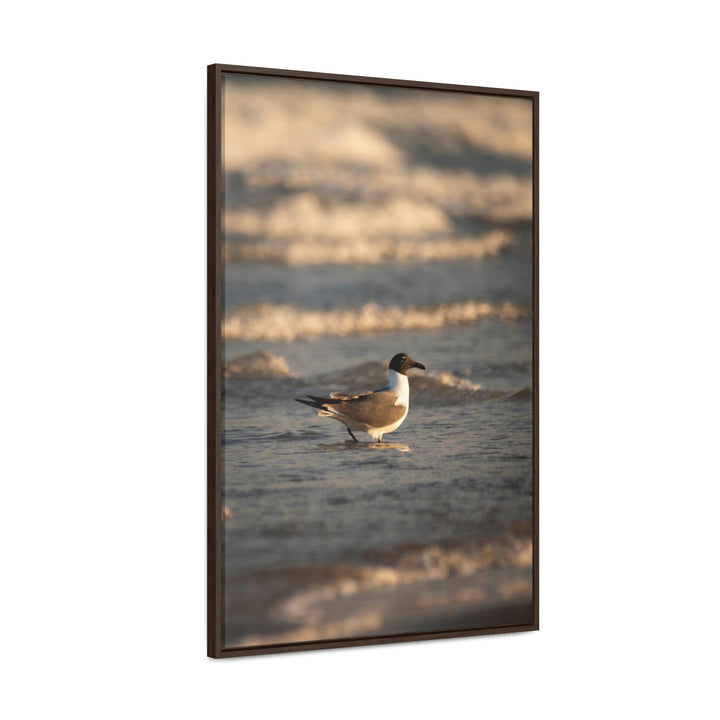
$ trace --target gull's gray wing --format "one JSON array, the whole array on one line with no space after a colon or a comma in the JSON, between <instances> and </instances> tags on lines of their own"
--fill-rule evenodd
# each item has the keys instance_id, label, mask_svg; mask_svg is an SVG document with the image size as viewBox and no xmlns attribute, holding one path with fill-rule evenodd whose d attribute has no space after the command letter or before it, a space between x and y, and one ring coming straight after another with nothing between
<instances>
[{"instance_id":1,"label":"gull's gray wing","mask_svg":"<svg viewBox=\"0 0 720 720\"><path fill-rule=\"evenodd\" d=\"M371 427L378 428L387 427L398 421L405 415L407 408L402 405L396 405L397 395L389 391L381 390L376 392L350 397L337 397L327 400L323 404L324 408L331 413L343 416L358 423L363 423Z\"/></svg>"}]
</instances>

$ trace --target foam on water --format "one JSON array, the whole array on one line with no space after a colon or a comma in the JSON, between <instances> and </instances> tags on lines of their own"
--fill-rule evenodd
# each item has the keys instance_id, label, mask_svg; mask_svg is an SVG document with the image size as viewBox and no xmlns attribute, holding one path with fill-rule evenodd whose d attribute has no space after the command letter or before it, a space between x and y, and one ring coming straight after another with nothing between
<instances>
[{"instance_id":1,"label":"foam on water","mask_svg":"<svg viewBox=\"0 0 720 720\"><path fill-rule=\"evenodd\" d=\"M338 596L347 596L374 589L441 580L454 576L468 577L479 571L495 567L531 567L533 554L531 539L504 538L477 547L453 549L444 549L438 546L432 546L402 554L396 564L383 566L341 566L335 569L335 577L330 582L293 597L284 604L284 611L299 618L307 615L307 607L317 599Z\"/></svg>"},{"instance_id":2,"label":"foam on water","mask_svg":"<svg viewBox=\"0 0 720 720\"><path fill-rule=\"evenodd\" d=\"M224 232L256 236L261 235L266 239L281 238L308 238L327 237L339 240L353 240L358 237L393 234L406 236L439 232L448 232L451 228L450 220L438 206L430 202L413 200L399 197L390 198L380 203L356 202L340 202L324 205L315 193L303 192L279 199L271 208L264 209L250 208L226 211L224 215Z\"/></svg>"},{"instance_id":3,"label":"foam on water","mask_svg":"<svg viewBox=\"0 0 720 720\"><path fill-rule=\"evenodd\" d=\"M238 644L248 646L273 642L298 642L322 638L368 635L378 632L406 631L414 628L403 626L408 617L436 617L449 611L475 618L498 616L502 606L529 607L532 595L532 574L533 546L530 538L507 535L490 542L461 548L445 548L435 545L402 553L391 565L340 565L307 572L305 586L273 605L269 613L271 621L286 629L278 633L237 638Z\"/></svg>"},{"instance_id":4,"label":"foam on water","mask_svg":"<svg viewBox=\"0 0 720 720\"><path fill-rule=\"evenodd\" d=\"M287 361L282 357L266 351L258 351L252 353L239 356L224 364L223 373L225 377L292 377Z\"/></svg>"},{"instance_id":5,"label":"foam on water","mask_svg":"<svg viewBox=\"0 0 720 720\"><path fill-rule=\"evenodd\" d=\"M288 304L270 304L266 303L243 306L230 311L223 318L221 330L223 338L250 341L290 341L321 336L342 336L383 332L438 329L447 326L472 324L482 319L493 318L504 320L513 320L530 316L530 308L506 302L496 304L484 301L467 300L460 302L421 307L415 306L381 306L371 301L358 308L336 308L325 310L306 308Z\"/></svg>"},{"instance_id":6,"label":"foam on water","mask_svg":"<svg viewBox=\"0 0 720 720\"><path fill-rule=\"evenodd\" d=\"M341 265L376 265L395 262L400 263L423 263L469 261L479 261L486 257L496 255L512 243L512 236L505 231L495 230L480 237L445 237L428 239L402 238L397 237L358 235L351 241L344 238L316 237L304 240L237 242L224 243L223 250L225 260L240 260L246 262L266 262L297 266L332 264Z\"/></svg>"},{"instance_id":7,"label":"foam on water","mask_svg":"<svg viewBox=\"0 0 720 720\"><path fill-rule=\"evenodd\" d=\"M317 388L316 392L333 394L334 389L353 394L383 387L387 380L387 364L380 362L367 362L333 373L325 373L305 378L298 378L290 369L288 362L284 357L265 351L259 351L235 357L223 365L224 378L242 381L262 380L270 381L274 378L296 378L298 393L310 386ZM449 371L429 372L413 371L410 377L413 404L453 405L468 402L480 402L488 400L523 400L532 396L531 388L525 387L515 390L486 388L480 383L457 375ZM277 392L263 386L262 391L272 396ZM283 439L296 439L293 435Z\"/></svg>"},{"instance_id":8,"label":"foam on water","mask_svg":"<svg viewBox=\"0 0 720 720\"><path fill-rule=\"evenodd\" d=\"M273 79L258 81L239 76L224 81L224 164L227 169L244 168L280 161L356 164L367 167L388 167L403 162L410 148L396 141L397 131L411 135L421 147L428 137L446 152L461 152L468 147L529 160L532 150L532 104L526 99L438 92L434 93L395 88L375 89L346 85Z\"/></svg>"},{"instance_id":9,"label":"foam on water","mask_svg":"<svg viewBox=\"0 0 720 720\"><path fill-rule=\"evenodd\" d=\"M530 177L502 172L482 176L468 169L449 169L423 165L395 166L388 168L359 169L345 165L321 165L305 162L295 163L276 163L248 169L243 175L243 180L249 191L275 192L279 188L293 191L298 198L321 190L328 200L341 201L346 204L349 197L356 202L373 203L381 208L390 198L415 203L421 208L425 202L453 215L474 217L496 222L529 221L532 217L532 181ZM288 200L276 203L268 213L278 213L279 219L287 212ZM235 215L228 212L227 232L234 232ZM249 221L244 218L241 227L246 227Z\"/></svg>"}]
</instances>

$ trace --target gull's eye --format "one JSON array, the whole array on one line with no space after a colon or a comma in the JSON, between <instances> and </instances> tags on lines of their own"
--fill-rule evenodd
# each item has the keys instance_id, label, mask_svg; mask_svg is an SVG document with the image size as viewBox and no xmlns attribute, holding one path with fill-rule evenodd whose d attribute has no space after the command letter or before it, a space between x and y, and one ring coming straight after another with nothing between
<instances>
[{"instance_id":1,"label":"gull's eye","mask_svg":"<svg viewBox=\"0 0 720 720\"><path fill-rule=\"evenodd\" d=\"M401 361L404 362L407 360L406 356L403 355L401 358Z\"/></svg>"}]
</instances>

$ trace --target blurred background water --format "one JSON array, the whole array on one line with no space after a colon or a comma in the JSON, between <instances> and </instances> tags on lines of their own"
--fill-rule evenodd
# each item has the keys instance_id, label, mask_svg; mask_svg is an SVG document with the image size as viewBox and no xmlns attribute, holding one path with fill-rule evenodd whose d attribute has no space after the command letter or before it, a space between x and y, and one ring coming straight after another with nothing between
<instances>
[{"instance_id":1,"label":"blurred background water","mask_svg":"<svg viewBox=\"0 0 720 720\"><path fill-rule=\"evenodd\" d=\"M224 645L233 646L529 623L532 617L532 108L528 99L225 75L223 93L223 481ZM344 425L318 417L292 399L304 394L377 389L386 383L389 358L404 351L429 368L411 376L410 412L404 424L379 447L361 432L358 444L348 443Z\"/></svg>"}]
</instances>

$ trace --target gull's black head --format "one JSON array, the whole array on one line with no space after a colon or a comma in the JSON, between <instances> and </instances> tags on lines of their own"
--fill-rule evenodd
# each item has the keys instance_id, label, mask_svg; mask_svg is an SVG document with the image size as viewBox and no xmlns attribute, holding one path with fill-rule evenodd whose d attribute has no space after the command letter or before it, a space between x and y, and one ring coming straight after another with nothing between
<instances>
[{"instance_id":1,"label":"gull's black head","mask_svg":"<svg viewBox=\"0 0 720 720\"><path fill-rule=\"evenodd\" d=\"M426 371L426 367L422 364L414 361L410 356L405 353L397 353L391 360L389 364L389 369L395 370L397 373L406 374L409 369L415 367Z\"/></svg>"}]
</instances>

